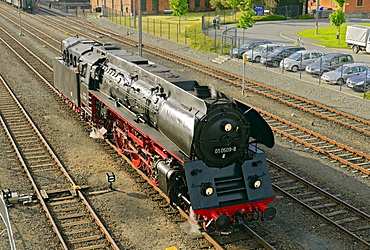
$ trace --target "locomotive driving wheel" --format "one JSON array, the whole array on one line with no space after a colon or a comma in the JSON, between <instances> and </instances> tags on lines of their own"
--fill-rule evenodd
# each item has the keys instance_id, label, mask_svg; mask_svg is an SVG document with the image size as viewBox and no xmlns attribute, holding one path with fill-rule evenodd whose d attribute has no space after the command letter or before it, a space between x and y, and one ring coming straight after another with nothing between
<instances>
[{"instance_id":1,"label":"locomotive driving wheel","mask_svg":"<svg viewBox=\"0 0 370 250\"><path fill-rule=\"evenodd\" d=\"M123 153L124 151L123 152L124 140L124 135L119 131L115 130L113 133L114 137L114 139L117 149L119 153Z\"/></svg>"}]
</instances>

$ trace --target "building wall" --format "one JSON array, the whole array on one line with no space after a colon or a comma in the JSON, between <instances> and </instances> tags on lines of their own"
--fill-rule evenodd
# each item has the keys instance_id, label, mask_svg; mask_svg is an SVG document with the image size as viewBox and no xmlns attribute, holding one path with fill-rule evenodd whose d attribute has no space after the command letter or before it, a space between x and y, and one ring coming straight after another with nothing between
<instances>
[{"instance_id":1,"label":"building wall","mask_svg":"<svg viewBox=\"0 0 370 250\"><path fill-rule=\"evenodd\" d=\"M349 0L345 3L344 8L344 12L370 12L370 0Z\"/></svg>"},{"instance_id":2,"label":"building wall","mask_svg":"<svg viewBox=\"0 0 370 250\"><path fill-rule=\"evenodd\" d=\"M370 0L347 0L343 7L343 11L346 13L355 12L370 12ZM334 10L338 9L339 7L334 0L320 0L320 7L329 8L333 9ZM310 8L315 11L317 4L318 0L309 0L308 3L309 8Z\"/></svg>"},{"instance_id":3,"label":"building wall","mask_svg":"<svg viewBox=\"0 0 370 250\"><path fill-rule=\"evenodd\" d=\"M94 10L98 7L102 7L103 5L111 9L113 9L119 13L128 14L133 13L135 9L136 15L138 8L138 0L90 0L91 5ZM145 7L142 8L142 14L155 14L159 13L163 14L165 10L170 10L169 0L141 0L141 4ZM206 11L211 11L209 0L188 0L189 7L188 12ZM135 8L132 7L134 2L135 4Z\"/></svg>"}]
</instances>

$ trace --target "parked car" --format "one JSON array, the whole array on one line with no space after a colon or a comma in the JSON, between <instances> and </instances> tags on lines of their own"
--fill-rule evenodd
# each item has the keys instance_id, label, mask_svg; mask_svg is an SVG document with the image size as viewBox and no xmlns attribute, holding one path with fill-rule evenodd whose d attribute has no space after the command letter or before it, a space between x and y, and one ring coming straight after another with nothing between
<instances>
[{"instance_id":1,"label":"parked car","mask_svg":"<svg viewBox=\"0 0 370 250\"><path fill-rule=\"evenodd\" d=\"M343 64L353 63L354 61L353 56L349 54L345 54L334 53L330 54L327 54L319 58L314 62L308 65L307 65L305 70L307 74L319 76L326 72L334 70L339 67Z\"/></svg>"},{"instance_id":2,"label":"parked car","mask_svg":"<svg viewBox=\"0 0 370 250\"><path fill-rule=\"evenodd\" d=\"M283 59L288 57L294 53L298 51L305 50L305 48L303 47L296 47L298 46L291 47L287 47L283 46L283 47L276 48L274 51L266 56L261 57L261 63L265 65L274 67L278 67L280 63Z\"/></svg>"},{"instance_id":3,"label":"parked car","mask_svg":"<svg viewBox=\"0 0 370 250\"><path fill-rule=\"evenodd\" d=\"M241 46L236 48L232 48L230 51L230 54L231 58L235 58L234 57L238 58L242 58L244 53L249 50L253 49L260 45L265 44L271 44L271 42L266 40L258 40L254 41L249 41Z\"/></svg>"},{"instance_id":4,"label":"parked car","mask_svg":"<svg viewBox=\"0 0 370 250\"><path fill-rule=\"evenodd\" d=\"M262 44L264 45L260 45L254 49L250 50L246 52L246 56L248 61L252 61L258 63L259 63L262 56L265 56L270 53L274 51L275 49L285 45L279 44Z\"/></svg>"},{"instance_id":5,"label":"parked car","mask_svg":"<svg viewBox=\"0 0 370 250\"><path fill-rule=\"evenodd\" d=\"M313 62L318 58L324 55L324 53L320 51L314 50L303 50L296 52L283 60L280 63L280 68L283 68L290 71L296 72L299 70L304 70L308 64L312 63Z\"/></svg>"},{"instance_id":6,"label":"parked car","mask_svg":"<svg viewBox=\"0 0 370 250\"><path fill-rule=\"evenodd\" d=\"M324 73L321 77L321 80L329 84L336 84L340 85L344 84L349 77L356 76L363 72L369 71L370 69L367 65L360 63L352 63L348 64L345 64L339 67L335 70Z\"/></svg>"},{"instance_id":7,"label":"parked car","mask_svg":"<svg viewBox=\"0 0 370 250\"><path fill-rule=\"evenodd\" d=\"M362 72L361 74L357 76L349 77L346 82L347 86L355 91L360 92L370 91L370 70L368 71ZM367 77L366 75L367 73Z\"/></svg>"}]
</instances>

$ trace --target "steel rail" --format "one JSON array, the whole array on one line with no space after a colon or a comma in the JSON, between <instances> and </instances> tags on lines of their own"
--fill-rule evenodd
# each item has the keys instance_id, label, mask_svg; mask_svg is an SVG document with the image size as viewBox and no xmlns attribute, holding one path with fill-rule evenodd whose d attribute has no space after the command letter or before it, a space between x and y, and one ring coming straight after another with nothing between
<instances>
[{"instance_id":1,"label":"steel rail","mask_svg":"<svg viewBox=\"0 0 370 250\"><path fill-rule=\"evenodd\" d=\"M60 240L61 244L64 249L68 250L68 249L67 245L56 224L38 188L33 177L28 168L18 148L16 143L13 138L3 118L1 113L0 117L1 123L13 147L17 156L31 183L41 205L47 216L50 221L54 231L57 235L58 239ZM1 74L0 76L0 80L2 84L8 91L11 96L16 103L19 109L23 112L27 119L29 123L30 123L35 127L36 127L33 123L31 119L29 117L27 113L12 92L2 76Z\"/></svg>"},{"instance_id":2,"label":"steel rail","mask_svg":"<svg viewBox=\"0 0 370 250\"><path fill-rule=\"evenodd\" d=\"M270 166L284 172L287 175L303 184L311 189L312 189L326 197L334 201L349 210L358 215L366 221L370 222L370 215L367 214L344 201L306 180L283 167L276 163L268 159L267 160ZM275 189L302 205L331 224L338 228L347 234L368 247L370 247L370 243L341 225L332 220L316 209L310 206L303 201L299 199L292 194L277 185L273 182L272 184Z\"/></svg>"},{"instance_id":3,"label":"steel rail","mask_svg":"<svg viewBox=\"0 0 370 250\"><path fill-rule=\"evenodd\" d=\"M37 39L43 43L47 45L54 50L58 52L60 52L60 48L57 48L52 45L43 39L37 36L33 33L24 27L25 26L26 26L38 32L49 39L56 43L60 45L61 44L60 41L57 40L45 33L34 27L26 22L22 22L24 26L22 26L22 30L27 32L29 34ZM8 16L4 16L6 15L0 13L0 16L12 23L16 26L19 26L19 22L16 22L14 21L9 18L9 12L8 14L7 12ZM13 16L13 18L17 18L15 17ZM4 11L2 10L0 10L0 11Z\"/></svg>"},{"instance_id":4,"label":"steel rail","mask_svg":"<svg viewBox=\"0 0 370 250\"><path fill-rule=\"evenodd\" d=\"M337 142L333 140L295 124L285 120L279 117L262 110L256 107L254 107L248 104L250 106L258 112L277 121L281 124L284 124L297 129L311 136L319 139L333 145L337 146L337 147L357 155L367 160L368 161L362 162L370 166L370 155L364 153ZM277 126L271 125L271 121L270 126L272 130L286 137L291 139L312 149L322 154L329 156L329 157L363 173L369 176L370 174L370 170L366 169L351 162L339 156L324 149L314 145L308 142L282 130L277 128ZM239 100L242 104L244 102Z\"/></svg>"},{"instance_id":5,"label":"steel rail","mask_svg":"<svg viewBox=\"0 0 370 250\"><path fill-rule=\"evenodd\" d=\"M264 248L269 250L273 250L276 249L272 246L266 241L261 237L254 231L243 222L241 222L240 227L245 231L251 236L255 238Z\"/></svg>"},{"instance_id":6,"label":"steel rail","mask_svg":"<svg viewBox=\"0 0 370 250\"><path fill-rule=\"evenodd\" d=\"M115 242L110 234L96 214L90 205L89 206L87 200L84 196L79 190L76 190L79 196L84 202L88 209L92 217L96 222L101 229L101 230L114 249L119 249L118 245ZM32 121L32 125L34 128L35 132L42 141L44 143L45 147L53 158L62 172L64 176L68 179L72 186L77 186L60 161L49 145L47 144L45 139L34 124ZM51 87L53 91L57 92L53 86L44 78L25 60L13 49L11 49L30 69L36 73L38 77L39 77ZM31 53L31 54L39 59L35 54L30 51L18 42L22 47ZM10 49L11 46L1 39ZM48 69L53 70L49 66L43 63ZM25 114L30 122L31 120L27 113ZM1 28L0 26L1 30L4 30Z\"/></svg>"}]
</instances>

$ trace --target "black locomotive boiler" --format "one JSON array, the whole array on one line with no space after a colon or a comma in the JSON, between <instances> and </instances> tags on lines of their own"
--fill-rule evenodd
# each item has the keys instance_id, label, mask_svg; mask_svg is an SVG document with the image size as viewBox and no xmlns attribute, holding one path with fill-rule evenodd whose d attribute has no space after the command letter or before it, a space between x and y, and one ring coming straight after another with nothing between
<instances>
[{"instance_id":1,"label":"black locomotive boiler","mask_svg":"<svg viewBox=\"0 0 370 250\"><path fill-rule=\"evenodd\" d=\"M231 100L220 93L213 93L208 86L201 86L195 81L176 74L169 69L109 44L99 44L82 37L75 36L62 40L62 56L54 59L54 84L66 102L84 118L97 127L101 136L114 140L117 148L129 157L135 166L145 172L152 182L171 198L172 202L188 210L192 209L205 229L216 228L220 231L229 231L239 220L261 219L272 219L276 213L275 209L266 207L274 198L266 160L265 153L251 144L261 143L271 148L274 144L274 138L271 129L262 117L253 109L239 102Z\"/></svg>"}]
</instances>

